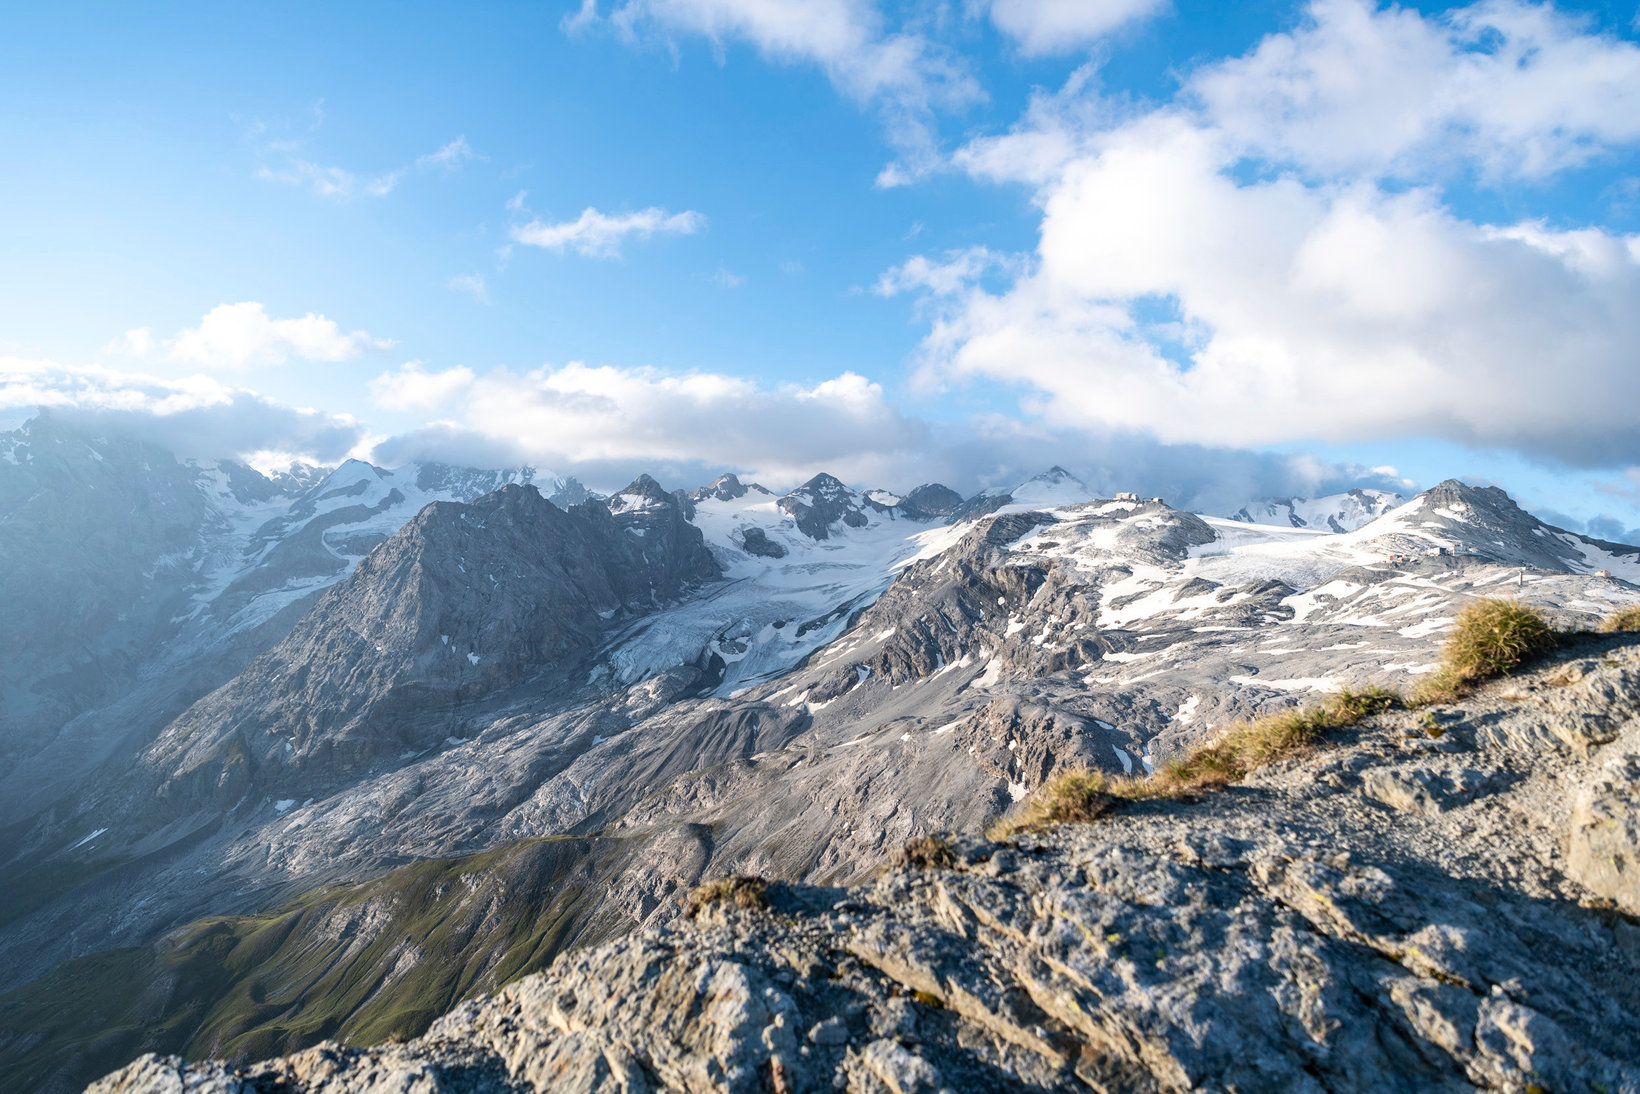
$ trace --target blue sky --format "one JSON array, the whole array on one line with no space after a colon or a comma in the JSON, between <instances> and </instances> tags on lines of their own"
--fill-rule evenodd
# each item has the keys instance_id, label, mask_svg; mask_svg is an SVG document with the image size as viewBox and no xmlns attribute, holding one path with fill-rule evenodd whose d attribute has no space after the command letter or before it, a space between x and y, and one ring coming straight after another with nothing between
<instances>
[{"instance_id":1,"label":"blue sky","mask_svg":"<svg viewBox=\"0 0 1640 1094\"><path fill-rule=\"evenodd\" d=\"M628 0L590 5L47 5L8 14L0 43L6 140L0 180L0 408L44 405L121 422L193 454L531 462L603 484L644 467L676 485L727 467L785 485L824 467L867 486L942 478L965 491L1059 462L1112 489L1132 486L1211 506L1259 495L1462 476L1502 484L1535 509L1608 535L1640 535L1640 56L1634 4L1167 3L1162 0L980 0L946 5L875 5L866 0Z\"/></svg>"}]
</instances>

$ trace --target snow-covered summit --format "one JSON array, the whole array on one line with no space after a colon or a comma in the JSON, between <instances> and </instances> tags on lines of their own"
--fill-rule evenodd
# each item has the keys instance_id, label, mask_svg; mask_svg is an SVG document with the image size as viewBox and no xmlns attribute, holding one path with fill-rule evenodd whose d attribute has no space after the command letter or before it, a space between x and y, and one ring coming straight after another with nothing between
<instances>
[{"instance_id":1,"label":"snow-covered summit","mask_svg":"<svg viewBox=\"0 0 1640 1094\"><path fill-rule=\"evenodd\" d=\"M1352 489L1346 492L1308 499L1302 497L1268 498L1249 503L1228 516L1233 519L1256 524L1267 524L1343 532L1352 531L1405 503L1406 499L1398 493L1375 489Z\"/></svg>"},{"instance_id":2,"label":"snow-covered summit","mask_svg":"<svg viewBox=\"0 0 1640 1094\"><path fill-rule=\"evenodd\" d=\"M772 497L773 493L758 483L742 483L738 476L732 473L726 473L719 476L709 484L691 491L686 495L689 501L697 503L710 499L725 501L731 501L752 493L766 497Z\"/></svg>"},{"instance_id":3,"label":"snow-covered summit","mask_svg":"<svg viewBox=\"0 0 1640 1094\"><path fill-rule=\"evenodd\" d=\"M633 482L610 497L608 506L612 514L645 511L675 506L678 502L649 474L641 474Z\"/></svg>"}]
</instances>

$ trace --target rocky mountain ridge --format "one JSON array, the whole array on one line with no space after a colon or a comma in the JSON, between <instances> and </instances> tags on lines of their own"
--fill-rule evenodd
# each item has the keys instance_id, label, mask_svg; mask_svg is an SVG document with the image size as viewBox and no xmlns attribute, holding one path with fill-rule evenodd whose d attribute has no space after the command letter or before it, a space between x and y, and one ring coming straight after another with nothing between
<instances>
[{"instance_id":1,"label":"rocky mountain ridge","mask_svg":"<svg viewBox=\"0 0 1640 1094\"><path fill-rule=\"evenodd\" d=\"M1347 534L1181 513L1158 499L1097 499L1062 469L956 507L944 487L858 494L826 475L784 498L728 476L694 492L670 491L646 475L607 498L562 507L515 483L461 502L439 501L394 525L416 487L399 474L359 465L331 478L261 558L310 536L344 572L239 636L239 663L217 662L223 677L166 707L138 687L104 715L142 707L126 753L40 791L6 834L0 940L14 956L0 1001L0 1060L42 1035L6 1033L5 1015L36 1013L85 973L131 986L130 1044L240 1053L293 1050L331 1032L366 1039L419 1032L430 1018L422 993L450 1002L541 966L561 951L667 923L681 894L707 874L749 869L808 885L859 881L902 841L942 829L976 833L1066 765L1139 772L1240 719L1360 682L1412 682L1429 667L1456 607L1506 588L1568 618L1593 620L1640 596L1640 551L1545 527L1499 493L1448 483ZM538 893L552 914L529 913L530 929L503 933L485 909L514 908L518 892ZM193 969L170 1002L144 996L137 984ZM335 552L374 527L387 536L350 564ZM463 944L441 952L448 924L463 924ZM212 597L195 618L222 621Z\"/></svg>"},{"instance_id":2,"label":"rocky mountain ridge","mask_svg":"<svg viewBox=\"0 0 1640 1094\"><path fill-rule=\"evenodd\" d=\"M920 851L861 888L745 887L747 906L706 904L696 922L666 926L557 960L551 969L452 1010L418 1040L370 1049L331 1044L250 1066L147 1056L93 1086L97 1094L414 1089L566 1091L734 1090L851 1091L1272 1089L1640 1092L1640 887L1640 838L1632 804L1640 790L1640 643L1631 636L1591 641L1455 705L1374 716L1317 753L1270 766L1240 785L1193 801L1138 804L1093 824L1065 826L998 843L968 837ZM1613 834L1608 803L1626 798L1627 825Z\"/></svg>"},{"instance_id":3,"label":"rocky mountain ridge","mask_svg":"<svg viewBox=\"0 0 1640 1094\"><path fill-rule=\"evenodd\" d=\"M1407 499L1401 494L1385 490L1356 488L1342 493L1313 498L1296 497L1260 499L1228 515L1233 519L1256 524L1290 525L1299 528L1312 528L1340 533L1352 531L1405 503Z\"/></svg>"}]
</instances>

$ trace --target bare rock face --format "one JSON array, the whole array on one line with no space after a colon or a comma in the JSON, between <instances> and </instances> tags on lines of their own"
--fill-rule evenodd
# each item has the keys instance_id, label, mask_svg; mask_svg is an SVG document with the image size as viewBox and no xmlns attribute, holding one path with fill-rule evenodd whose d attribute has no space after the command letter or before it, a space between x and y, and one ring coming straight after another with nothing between
<instances>
[{"instance_id":1,"label":"bare rock face","mask_svg":"<svg viewBox=\"0 0 1640 1094\"><path fill-rule=\"evenodd\" d=\"M146 651L171 636L186 586L186 558L198 540L205 507L194 482L194 471L157 446L123 438L95 437L44 414L15 433L0 436L0 458L7 472L0 476L0 605L7 623L0 627L0 760L8 770L18 759L38 749L64 721L131 686Z\"/></svg>"},{"instance_id":2,"label":"bare rock face","mask_svg":"<svg viewBox=\"0 0 1640 1094\"><path fill-rule=\"evenodd\" d=\"M759 484L755 483L745 484L733 473L724 473L707 485L688 492L687 496L690 501L697 503L711 499L727 501L741 498L750 493L766 496L773 496L771 492Z\"/></svg>"},{"instance_id":3,"label":"bare rock face","mask_svg":"<svg viewBox=\"0 0 1640 1094\"><path fill-rule=\"evenodd\" d=\"M896 508L902 515L917 519L931 520L937 517L948 517L955 513L963 502L963 498L955 491L939 483L919 485L901 498Z\"/></svg>"},{"instance_id":4,"label":"bare rock face","mask_svg":"<svg viewBox=\"0 0 1640 1094\"><path fill-rule=\"evenodd\" d=\"M867 524L866 503L843 483L832 475L822 473L815 476L796 489L780 498L777 504L781 510L793 519L802 533L815 540L829 539L831 527L840 522L849 527L862 527Z\"/></svg>"},{"instance_id":5,"label":"bare rock face","mask_svg":"<svg viewBox=\"0 0 1640 1094\"><path fill-rule=\"evenodd\" d=\"M1626 753L1614 756L1603 765L1594 781L1579 794L1572 816L1568 852L1568 872L1595 893L1610 899L1630 914L1640 914L1640 792L1640 754Z\"/></svg>"},{"instance_id":6,"label":"bare rock face","mask_svg":"<svg viewBox=\"0 0 1640 1094\"><path fill-rule=\"evenodd\" d=\"M1640 925L1601 906L1598 871L1578 880L1580 857L1627 856L1616 878L1632 879L1640 723L1630 719L1593 752L1566 743L1602 715L1592 696L1633 700L1640 643L1620 638L1593 652L1496 685L1456 706L1370 718L1324 751L1268 766L1239 787L1194 801L1138 803L1092 826L1067 826L1002 843L959 837L946 868L893 867L858 889L772 884L760 908L708 903L695 918L560 958L552 969L455 1008L417 1041L365 1049L329 1044L243 1068L150 1056L91 1086L99 1094L213 1091L348 1094L373 1090L925 1092L1059 1090L1523 1091L1640 1092ZM1597 844L1579 830L1615 822L1628 841ZM1519 730L1529 724L1558 727L1538 739Z\"/></svg>"},{"instance_id":7,"label":"bare rock face","mask_svg":"<svg viewBox=\"0 0 1640 1094\"><path fill-rule=\"evenodd\" d=\"M230 805L253 783L275 796L297 798L439 742L449 731L445 710L539 677L567 678L583 672L587 658L613 621L649 610L719 572L699 536L670 496L647 480L612 499L616 513L594 500L561 511L531 486L509 485L469 503L435 502L361 562L351 577L329 590L287 637L228 685L197 703L162 734L144 756L147 767L165 773L157 795L181 812L213 799Z\"/></svg>"},{"instance_id":8,"label":"bare rock face","mask_svg":"<svg viewBox=\"0 0 1640 1094\"><path fill-rule=\"evenodd\" d=\"M756 556L776 559L785 557L787 552L784 546L769 539L765 530L755 527L747 527L741 534L741 545L747 553Z\"/></svg>"}]
</instances>

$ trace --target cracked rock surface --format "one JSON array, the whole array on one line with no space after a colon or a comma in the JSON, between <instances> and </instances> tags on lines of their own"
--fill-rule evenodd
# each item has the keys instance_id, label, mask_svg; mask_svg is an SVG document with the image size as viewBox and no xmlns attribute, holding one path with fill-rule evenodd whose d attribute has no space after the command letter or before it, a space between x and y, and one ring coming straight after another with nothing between
<instances>
[{"instance_id":1,"label":"cracked rock surface","mask_svg":"<svg viewBox=\"0 0 1640 1094\"><path fill-rule=\"evenodd\" d=\"M958 840L950 869L891 868L857 889L773 885L762 910L709 905L698 918L562 957L552 968L457 1008L415 1041L366 1049L330 1044L245 1068L148 1056L92 1086L96 1092L651 1091L1287 1090L1640 1092L1640 906L1635 887L1640 639L1603 641L1451 706L1382 715L1346 732L1333 747L1264 769L1245 783L1191 802L1141 803L1097 823L1023 836L1009 843Z\"/></svg>"}]
</instances>

